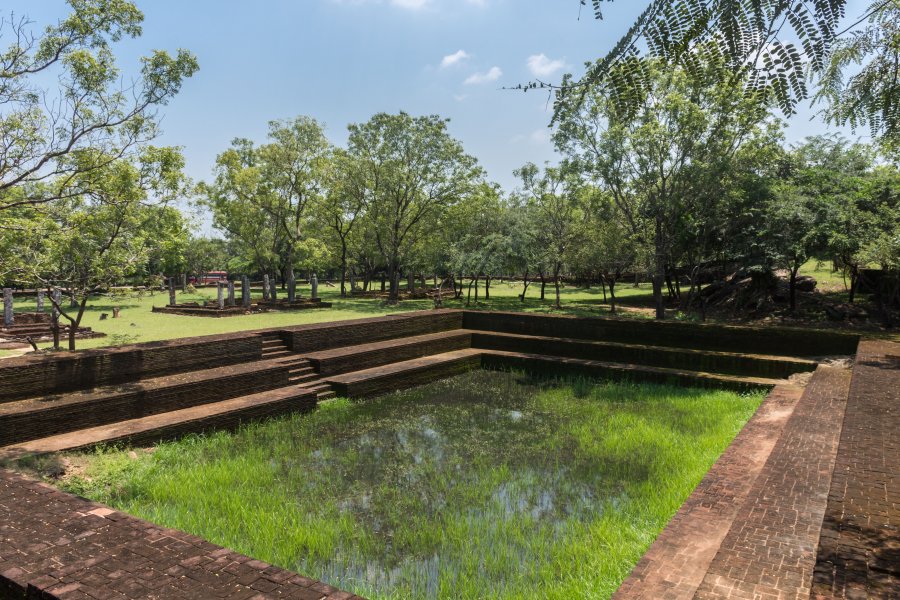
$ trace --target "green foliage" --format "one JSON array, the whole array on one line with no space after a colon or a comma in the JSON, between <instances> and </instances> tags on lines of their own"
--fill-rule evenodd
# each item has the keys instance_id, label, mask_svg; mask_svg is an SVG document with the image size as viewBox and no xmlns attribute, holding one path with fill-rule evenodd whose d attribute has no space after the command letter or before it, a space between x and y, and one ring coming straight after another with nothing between
<instances>
[{"instance_id":1,"label":"green foliage","mask_svg":"<svg viewBox=\"0 0 900 600\"><path fill-rule=\"evenodd\" d=\"M449 135L446 120L434 115L415 117L402 112L398 114L379 113L373 116L367 123L349 125L348 153L356 163L368 194L367 212L371 225L370 232L386 268L391 284L391 302L396 302L399 289L396 279L401 268L414 266L417 248L428 242L425 237L436 223L440 223L448 208L459 202L474 189L483 174L475 159L465 152L460 142Z\"/></svg>"},{"instance_id":2,"label":"green foliage","mask_svg":"<svg viewBox=\"0 0 900 600\"><path fill-rule=\"evenodd\" d=\"M47 26L40 35L33 35L28 18L0 20L0 32L8 46L0 54L0 103L5 107L0 119L4 142L0 151L0 212L24 205L35 206L55 200L63 200L82 192L78 188L93 171L102 171L110 161L124 156L156 134L155 109L167 103L179 90L184 80L194 74L198 67L196 59L187 51L180 49L174 57L160 50L143 59L141 73L127 89L119 87L122 75L115 63L112 44L125 38L140 36L143 16L133 3L122 0L70 0L71 14L56 24ZM58 86L55 90L47 86L51 81Z\"/></svg>"},{"instance_id":3,"label":"green foliage","mask_svg":"<svg viewBox=\"0 0 900 600\"><path fill-rule=\"evenodd\" d=\"M270 121L268 135L269 143L257 147L248 139L234 139L230 148L217 157L214 183L200 186L201 204L212 210L215 226L228 233L238 255L238 270L274 273L286 273L294 268L321 262L322 252L313 232L317 229L310 222L309 206L323 199L332 148L325 136L323 126L311 117L301 116L289 121Z\"/></svg>"},{"instance_id":4,"label":"green foliage","mask_svg":"<svg viewBox=\"0 0 900 600\"><path fill-rule=\"evenodd\" d=\"M639 48L645 44L647 56L658 59L695 77L703 73L712 62L726 67L718 73L722 80L740 84L749 96L774 97L786 115L791 114L797 102L807 97L806 74L807 64L818 71L827 61L838 23L843 16L846 0L824 0L811 4L778 0L651 0L632 26L608 54L591 65L580 83L564 82L560 93L584 97L585 89L602 84L620 110L627 112L637 109L646 90L652 87L653 76L640 56ZM596 18L602 19L602 3L609 0L592 0Z\"/></svg>"},{"instance_id":5,"label":"green foliage","mask_svg":"<svg viewBox=\"0 0 900 600\"><path fill-rule=\"evenodd\" d=\"M900 80L897 75L900 61L900 3L896 0L877 0L869 6L867 24L860 30L853 31L847 36L836 41L828 63L818 72L820 88L815 99L827 102L824 114L830 122L839 125L849 125L855 129L867 125L872 136L880 141L887 153L897 156L900 151Z\"/></svg>"}]
</instances>

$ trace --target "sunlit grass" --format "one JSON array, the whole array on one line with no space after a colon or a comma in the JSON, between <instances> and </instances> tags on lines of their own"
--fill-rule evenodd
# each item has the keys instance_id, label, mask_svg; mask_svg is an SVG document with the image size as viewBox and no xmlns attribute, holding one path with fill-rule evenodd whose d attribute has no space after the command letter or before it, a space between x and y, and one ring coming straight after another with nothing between
<instances>
[{"instance_id":1,"label":"sunlit grass","mask_svg":"<svg viewBox=\"0 0 900 600\"><path fill-rule=\"evenodd\" d=\"M62 484L67 489L163 525L179 528L255 557L372 598L608 598L759 404L762 396L648 385L536 380L517 374L478 371L366 402L334 401L313 412L245 427L238 432L191 437L158 446L154 452L111 450L67 457L84 469Z\"/></svg>"},{"instance_id":2,"label":"sunlit grass","mask_svg":"<svg viewBox=\"0 0 900 600\"><path fill-rule=\"evenodd\" d=\"M94 297L89 302L81 325L106 334L103 338L79 340L76 347L82 349L214 334L379 316L395 313L434 308L431 299L402 301L398 306L389 306L379 299L354 297L341 298L337 288L323 285L319 287L322 300L333 304L331 308L284 312L277 312L218 318L152 313L152 306L164 306L169 300L166 292ZM483 310L509 310L531 312L553 312L553 287L547 286L545 301L539 299L539 284L530 286L524 303L517 299L522 287L520 282L494 282L491 287L491 300L484 302L482 286L478 304L473 301L469 308ZM591 315L606 314L607 308L602 306L603 298L600 288L563 287L562 294L564 309L560 314ZM199 288L195 294L177 294L178 303L215 299L216 291L210 288ZM23 298L16 301L16 311L35 311L35 299ZM649 286L645 285L638 289L622 285L621 296L649 294ZM446 308L466 308L465 293L462 301L445 298L443 304ZM112 307L121 307L121 318L112 319ZM310 291L308 286L299 286L298 295L309 296ZM108 318L100 320L104 312Z\"/></svg>"}]
</instances>

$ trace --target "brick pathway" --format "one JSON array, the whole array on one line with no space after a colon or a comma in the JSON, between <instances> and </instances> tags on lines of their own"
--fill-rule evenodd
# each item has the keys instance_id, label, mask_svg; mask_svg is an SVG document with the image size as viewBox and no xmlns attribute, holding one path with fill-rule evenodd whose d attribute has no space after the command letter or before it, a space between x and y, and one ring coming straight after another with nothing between
<instances>
[{"instance_id":1,"label":"brick pathway","mask_svg":"<svg viewBox=\"0 0 900 600\"><path fill-rule=\"evenodd\" d=\"M165 529L4 470L0 470L0 598L40 598L65 600L88 599L197 599L212 598L249 599L285 598L301 600L362 600L355 596L319 582L250 558L177 530Z\"/></svg>"},{"instance_id":2,"label":"brick pathway","mask_svg":"<svg viewBox=\"0 0 900 600\"><path fill-rule=\"evenodd\" d=\"M693 597L718 549L729 530L738 511L745 502L753 484L768 458L803 391L800 387L784 385L775 387L754 415L719 459L645 554L613 597L617 600L637 598L648 600L681 599Z\"/></svg>"},{"instance_id":3,"label":"brick pathway","mask_svg":"<svg viewBox=\"0 0 900 600\"><path fill-rule=\"evenodd\" d=\"M900 344L885 342L862 342L859 347L824 521L820 539L812 593L813 598L900 598Z\"/></svg>"},{"instance_id":4,"label":"brick pathway","mask_svg":"<svg viewBox=\"0 0 900 600\"><path fill-rule=\"evenodd\" d=\"M736 598L751 600L766 598L783 600L809 598L817 546L828 495L850 383L850 371L820 366L811 379L764 467L757 478L694 597L713 600Z\"/></svg>"}]
</instances>

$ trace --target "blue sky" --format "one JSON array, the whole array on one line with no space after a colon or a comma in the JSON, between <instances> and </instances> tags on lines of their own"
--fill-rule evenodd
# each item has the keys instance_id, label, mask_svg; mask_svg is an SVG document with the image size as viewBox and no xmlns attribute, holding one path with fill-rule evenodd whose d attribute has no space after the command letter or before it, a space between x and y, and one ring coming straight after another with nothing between
<instances>
[{"instance_id":1,"label":"blue sky","mask_svg":"<svg viewBox=\"0 0 900 600\"><path fill-rule=\"evenodd\" d=\"M579 18L579 0L258 0L254 2L227 0L136 0L146 17L143 37L116 45L124 73L134 73L138 57L154 49L186 48L198 55L200 70L162 113L163 134L156 143L183 146L189 175L196 180L209 179L216 154L224 150L235 136L263 141L268 121L305 114L325 122L330 140L344 144L347 124L364 121L378 111L436 114L450 118L450 130L485 167L491 179L510 189L516 185L511 171L528 161L556 160L547 129L550 117L546 92L516 92L499 90L537 77L556 82L563 71L582 72L584 62L596 59L613 44L647 2L620 0L606 7L606 21L596 22L586 7ZM68 10L63 0L16 0L5 3L4 13L27 14L40 26L64 16ZM791 123L789 141L826 131L824 124L810 120L814 112L804 107ZM854 19L863 13L868 0L849 0L848 15Z\"/></svg>"}]
</instances>

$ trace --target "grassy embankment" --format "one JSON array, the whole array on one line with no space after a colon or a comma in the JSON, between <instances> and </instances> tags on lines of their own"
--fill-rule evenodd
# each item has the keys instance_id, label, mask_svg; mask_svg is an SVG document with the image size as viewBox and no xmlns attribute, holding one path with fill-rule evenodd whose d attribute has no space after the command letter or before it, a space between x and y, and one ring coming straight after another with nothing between
<instances>
[{"instance_id":1,"label":"grassy embankment","mask_svg":"<svg viewBox=\"0 0 900 600\"><path fill-rule=\"evenodd\" d=\"M375 599L424 598L608 598L760 403L762 394L742 396L727 392L632 384L595 384L582 380L532 380L521 375L479 371L362 403L339 400L324 404L318 411L249 426L238 432L193 436L146 451L110 450L45 459L65 463L71 471L60 486L163 525L180 528L255 557Z\"/></svg>"}]
</instances>

